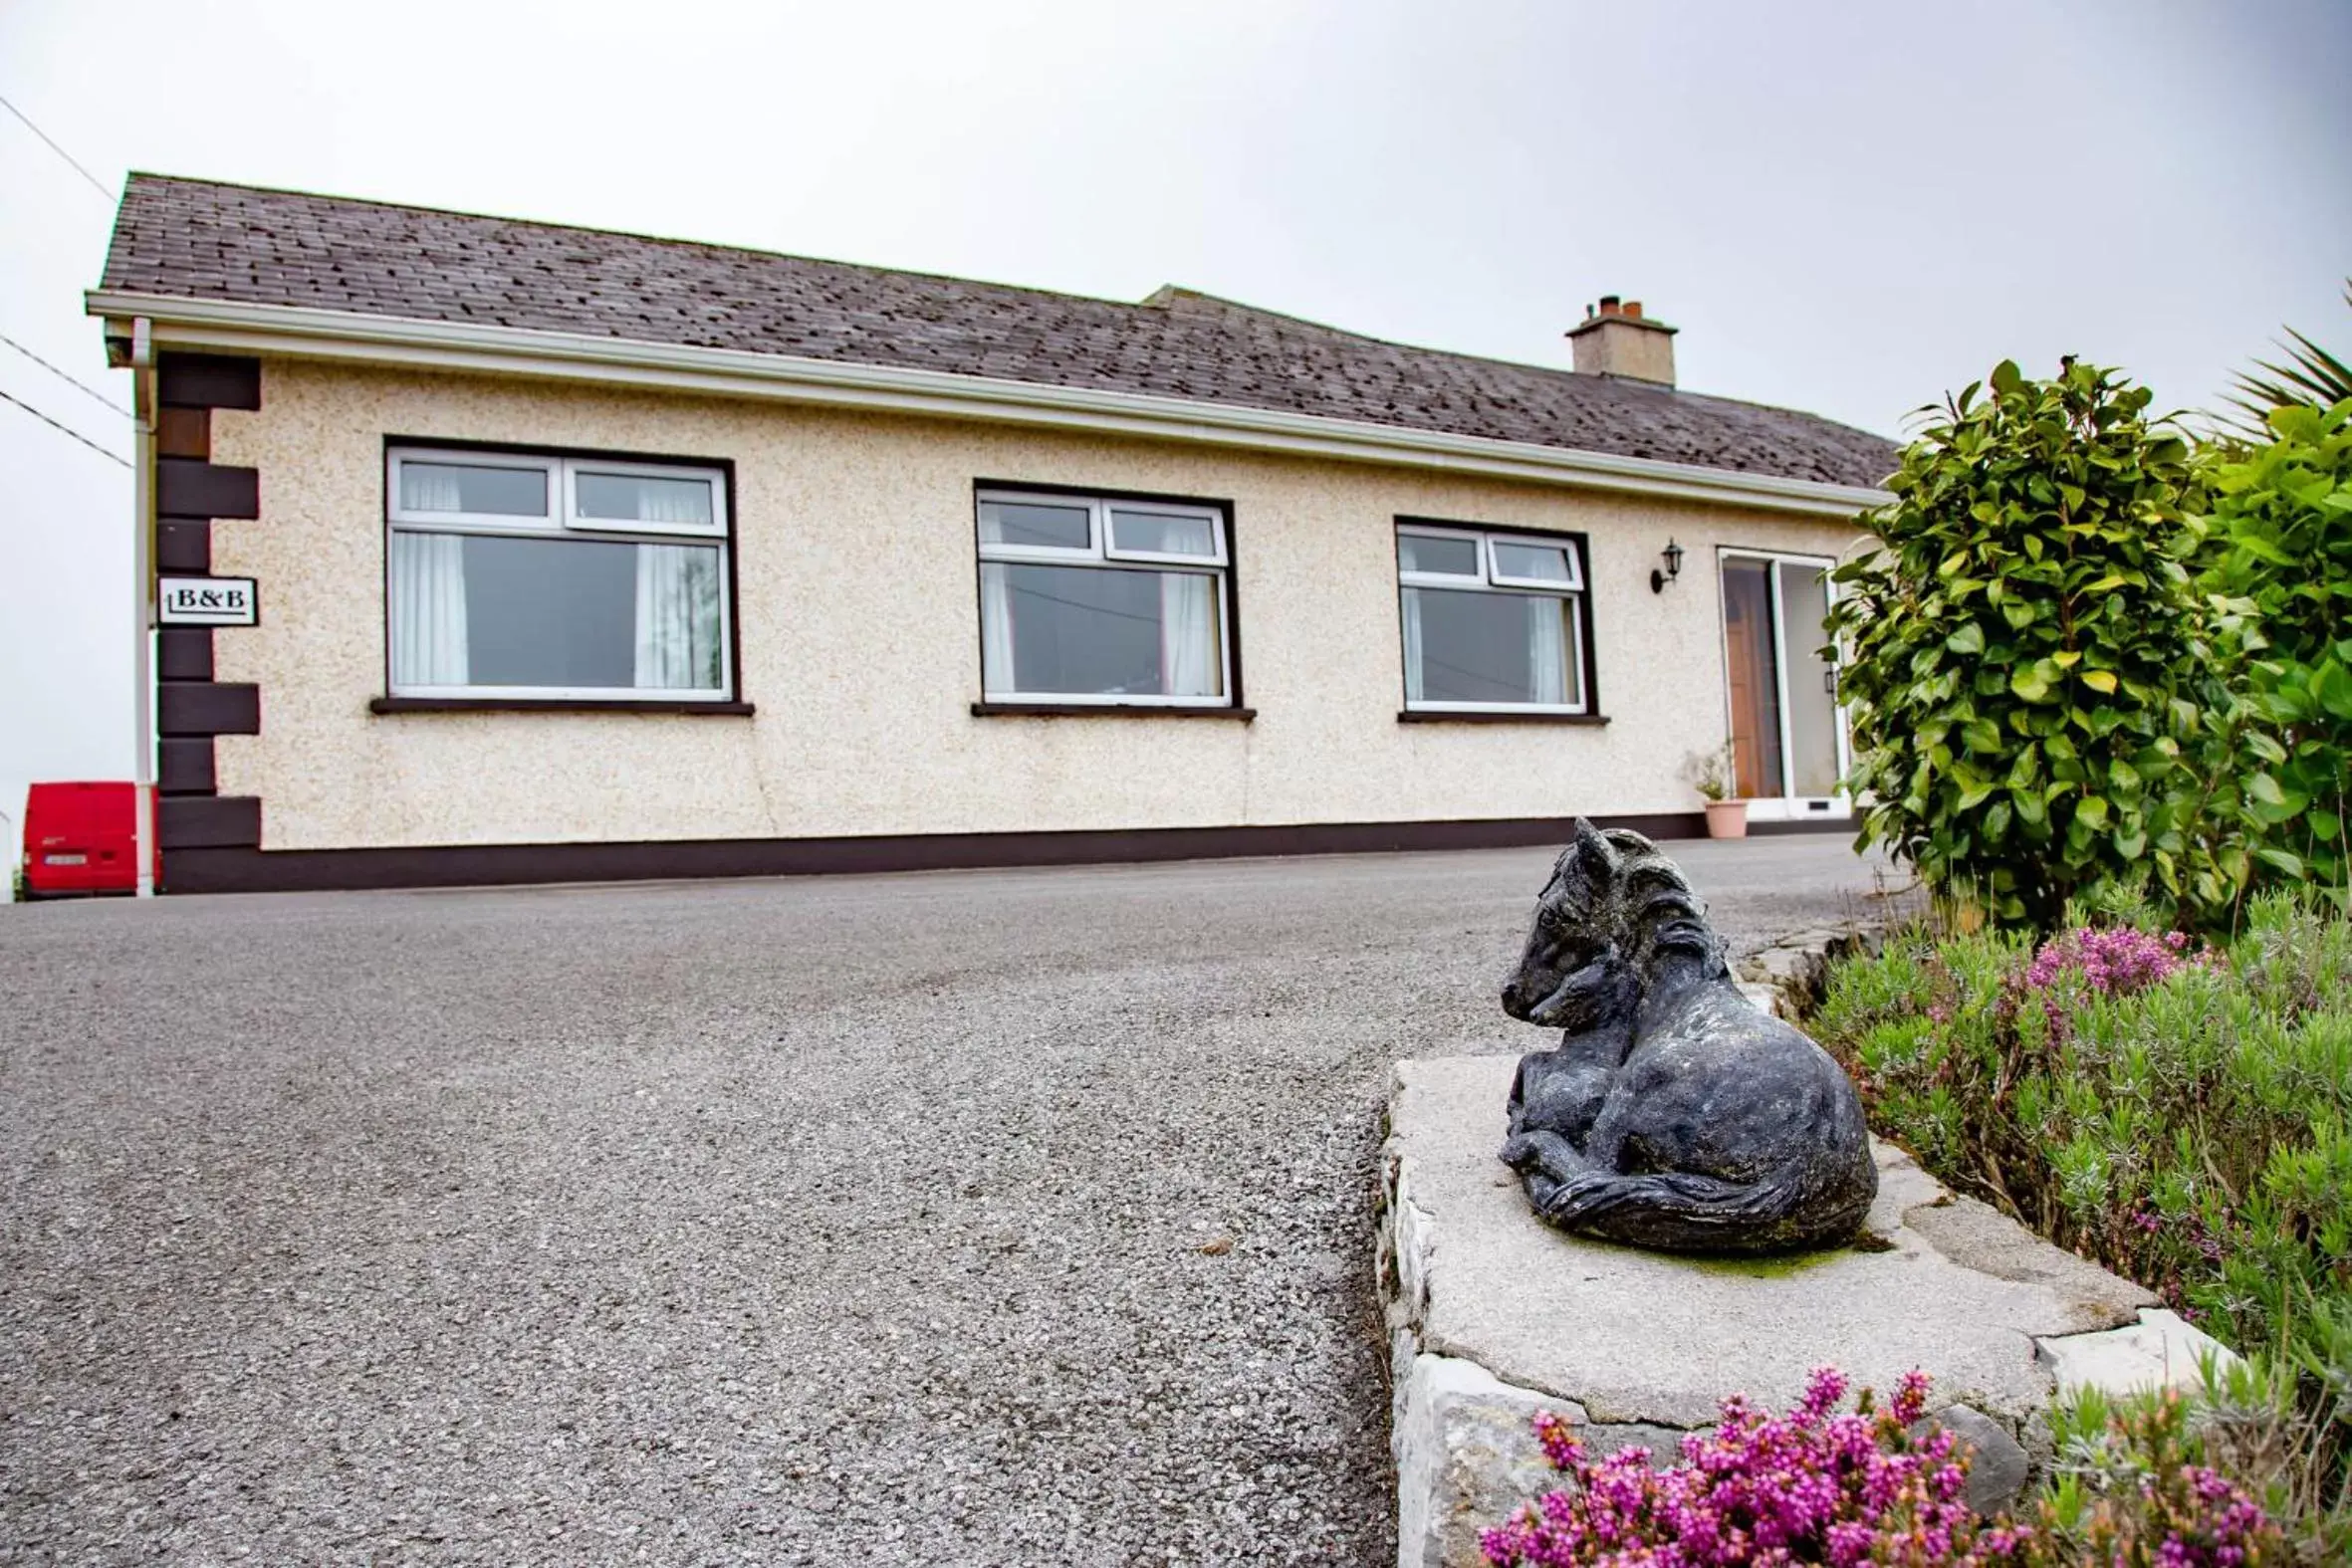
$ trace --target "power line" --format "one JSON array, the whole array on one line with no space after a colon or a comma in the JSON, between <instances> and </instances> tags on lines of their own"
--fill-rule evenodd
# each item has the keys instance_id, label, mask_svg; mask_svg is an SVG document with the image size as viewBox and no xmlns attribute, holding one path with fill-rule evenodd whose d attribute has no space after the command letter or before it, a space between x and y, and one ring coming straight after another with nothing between
<instances>
[{"instance_id":1,"label":"power line","mask_svg":"<svg viewBox=\"0 0 2352 1568\"><path fill-rule=\"evenodd\" d=\"M0 399L16 406L78 442L127 470L131 467L130 463L117 454L93 441L61 422L4 390L0 390Z\"/></svg>"},{"instance_id":2,"label":"power line","mask_svg":"<svg viewBox=\"0 0 2352 1568\"><path fill-rule=\"evenodd\" d=\"M117 413L128 418L134 416L98 390L43 358L4 334L0 334L0 344L6 345L55 375L73 385Z\"/></svg>"},{"instance_id":3,"label":"power line","mask_svg":"<svg viewBox=\"0 0 2352 1568\"><path fill-rule=\"evenodd\" d=\"M0 107L4 107L21 121L45 144L73 168L112 205L116 194L46 133L20 110L0 96Z\"/></svg>"}]
</instances>

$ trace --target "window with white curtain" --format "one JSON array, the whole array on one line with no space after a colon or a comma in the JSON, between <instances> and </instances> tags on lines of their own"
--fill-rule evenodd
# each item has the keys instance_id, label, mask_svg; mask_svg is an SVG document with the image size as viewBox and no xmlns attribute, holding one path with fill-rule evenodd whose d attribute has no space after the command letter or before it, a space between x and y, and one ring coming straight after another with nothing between
<instances>
[{"instance_id":1,"label":"window with white curtain","mask_svg":"<svg viewBox=\"0 0 2352 1568\"><path fill-rule=\"evenodd\" d=\"M1399 521L1397 547L1407 711L1584 714L1588 709L1581 542L1573 537L1506 534L1448 525Z\"/></svg>"},{"instance_id":2,"label":"window with white curtain","mask_svg":"<svg viewBox=\"0 0 2352 1568\"><path fill-rule=\"evenodd\" d=\"M531 454L399 447L387 453L387 591L390 694L394 697L726 702L731 692L728 507L725 472L717 468Z\"/></svg>"},{"instance_id":3,"label":"window with white curtain","mask_svg":"<svg viewBox=\"0 0 2352 1568\"><path fill-rule=\"evenodd\" d=\"M988 490L979 493L977 511L984 696L988 702L1197 707L1232 707L1228 539L1221 509L1188 504Z\"/></svg>"}]
</instances>

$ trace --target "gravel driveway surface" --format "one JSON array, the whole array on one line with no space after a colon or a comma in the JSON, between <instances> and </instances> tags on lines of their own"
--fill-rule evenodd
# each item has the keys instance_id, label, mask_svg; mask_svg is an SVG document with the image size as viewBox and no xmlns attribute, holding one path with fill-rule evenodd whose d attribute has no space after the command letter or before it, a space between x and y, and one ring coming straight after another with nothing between
<instances>
[{"instance_id":1,"label":"gravel driveway surface","mask_svg":"<svg viewBox=\"0 0 2352 1568\"><path fill-rule=\"evenodd\" d=\"M1033 1564L1380 1563L1392 1559L1384 1368L1370 1268L1375 1157L1391 1058L1537 1045L1494 1001L1550 858L1542 851L1493 852L715 884L196 899L0 909L0 1562ZM1873 874L1834 836L1676 846L1739 948L1864 908Z\"/></svg>"}]
</instances>

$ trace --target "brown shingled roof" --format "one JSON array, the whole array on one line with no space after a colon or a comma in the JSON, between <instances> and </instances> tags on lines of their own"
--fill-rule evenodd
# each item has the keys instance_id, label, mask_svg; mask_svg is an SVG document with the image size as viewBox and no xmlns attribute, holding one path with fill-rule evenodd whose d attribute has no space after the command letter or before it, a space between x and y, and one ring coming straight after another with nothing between
<instances>
[{"instance_id":1,"label":"brown shingled roof","mask_svg":"<svg viewBox=\"0 0 2352 1568\"><path fill-rule=\"evenodd\" d=\"M146 174L131 175L121 204L102 284L109 291L485 325L949 372L1058 386L1149 394L1846 485L1876 485L1895 468L1895 447L1878 436L1803 413L1670 389L1388 342L1181 290L1163 290L1140 305L693 243Z\"/></svg>"}]
</instances>

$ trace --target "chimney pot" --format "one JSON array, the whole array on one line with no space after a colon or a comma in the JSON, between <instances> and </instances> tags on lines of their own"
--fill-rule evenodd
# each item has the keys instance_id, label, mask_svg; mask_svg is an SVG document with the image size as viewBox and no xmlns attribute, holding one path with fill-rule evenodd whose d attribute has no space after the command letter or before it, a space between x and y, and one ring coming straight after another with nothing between
<instances>
[{"instance_id":1,"label":"chimney pot","mask_svg":"<svg viewBox=\"0 0 2352 1568\"><path fill-rule=\"evenodd\" d=\"M1588 305L1585 320L1567 333L1573 348L1573 369L1578 373L1637 381L1671 388L1676 382L1672 339L1677 329L1646 317L1642 302L1606 294L1595 307Z\"/></svg>"}]
</instances>

